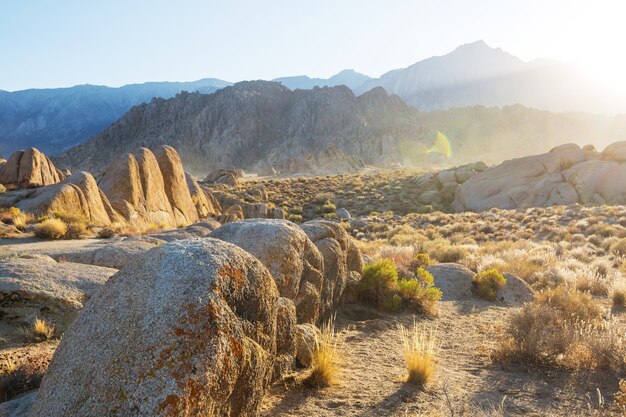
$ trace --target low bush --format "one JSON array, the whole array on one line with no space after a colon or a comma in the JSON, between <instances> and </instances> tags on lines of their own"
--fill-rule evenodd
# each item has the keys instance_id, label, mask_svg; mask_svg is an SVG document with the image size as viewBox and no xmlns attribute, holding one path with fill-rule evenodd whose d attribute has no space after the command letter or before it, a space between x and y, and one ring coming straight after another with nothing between
<instances>
[{"instance_id":1,"label":"low bush","mask_svg":"<svg viewBox=\"0 0 626 417\"><path fill-rule=\"evenodd\" d=\"M35 236L46 239L60 239L64 237L68 229L66 224L61 220L54 218L52 218L37 224L34 228L34 232Z\"/></svg>"},{"instance_id":2,"label":"low bush","mask_svg":"<svg viewBox=\"0 0 626 417\"><path fill-rule=\"evenodd\" d=\"M487 300L495 300L497 292L506 282L506 280L503 275L499 273L496 269L489 269L475 275L473 279L473 288L476 294L480 297Z\"/></svg>"},{"instance_id":3,"label":"low bush","mask_svg":"<svg viewBox=\"0 0 626 417\"><path fill-rule=\"evenodd\" d=\"M112 227L103 227L98 231L97 236L98 238L105 239L109 239L115 236L116 232Z\"/></svg>"},{"instance_id":4,"label":"low bush","mask_svg":"<svg viewBox=\"0 0 626 417\"><path fill-rule=\"evenodd\" d=\"M434 279L428 271L420 267L410 277L398 279L398 272L395 262L390 259L382 259L371 264L365 266L363 276L359 289L359 295L361 299L387 311L396 312L406 309L435 316L437 309L437 301L441 298L442 292L434 286Z\"/></svg>"}]
</instances>

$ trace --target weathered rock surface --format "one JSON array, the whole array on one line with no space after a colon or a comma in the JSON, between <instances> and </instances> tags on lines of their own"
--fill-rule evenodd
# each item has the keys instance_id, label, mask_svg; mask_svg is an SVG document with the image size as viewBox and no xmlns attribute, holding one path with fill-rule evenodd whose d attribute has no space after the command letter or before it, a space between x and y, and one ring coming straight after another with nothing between
<instances>
[{"instance_id":1,"label":"weathered rock surface","mask_svg":"<svg viewBox=\"0 0 626 417\"><path fill-rule=\"evenodd\" d=\"M473 292L473 283L474 272L459 264L451 263L435 264L427 268L429 272L433 275L435 286L439 287L443 294L441 299L447 301L451 300L456 301L464 301L481 302ZM511 274L505 273L506 282L504 286L499 289L496 294L496 300L501 304L512 306L519 306L528 301L533 300L533 292L531 287L525 282L519 278Z\"/></svg>"},{"instance_id":2,"label":"weathered rock surface","mask_svg":"<svg viewBox=\"0 0 626 417\"><path fill-rule=\"evenodd\" d=\"M178 224L190 224L198 220L198 216L187 182L182 162L178 153L172 146L162 146L157 148L154 152L164 179L165 187L165 193L172 207L174 218Z\"/></svg>"},{"instance_id":3,"label":"weathered rock surface","mask_svg":"<svg viewBox=\"0 0 626 417\"><path fill-rule=\"evenodd\" d=\"M315 323L319 318L324 266L321 254L304 232L295 224L285 220L251 219L226 224L211 233L210 237L220 239L239 246L256 257L268 268L275 280L281 296L293 300L296 306L298 322L304 322Z\"/></svg>"},{"instance_id":4,"label":"weathered rock surface","mask_svg":"<svg viewBox=\"0 0 626 417\"><path fill-rule=\"evenodd\" d=\"M474 274L471 270L462 265L454 263L443 263L430 266L426 269L433 275L435 286L441 289L442 293L441 300L446 301L454 300L452 301L467 300L473 298L472 289L472 281Z\"/></svg>"},{"instance_id":5,"label":"weathered rock surface","mask_svg":"<svg viewBox=\"0 0 626 417\"><path fill-rule=\"evenodd\" d=\"M126 221L134 223L150 223L174 226L183 223L192 223L198 219L198 212L192 199L190 191L180 159L172 147L163 147L156 150L156 155L146 148L142 148L133 154L126 154L114 161L109 167L100 181L99 186L108 197L113 207L123 216Z\"/></svg>"},{"instance_id":6,"label":"weathered rock surface","mask_svg":"<svg viewBox=\"0 0 626 417\"><path fill-rule=\"evenodd\" d=\"M236 169L219 169L210 173L204 180L204 182L212 183L216 182L217 183L226 184L234 186L240 186Z\"/></svg>"},{"instance_id":7,"label":"weathered rock surface","mask_svg":"<svg viewBox=\"0 0 626 417\"><path fill-rule=\"evenodd\" d=\"M31 408L36 398L37 390L33 390L10 401L5 402L0 404L0 416L7 417L28 417Z\"/></svg>"},{"instance_id":8,"label":"weathered rock surface","mask_svg":"<svg viewBox=\"0 0 626 417\"><path fill-rule=\"evenodd\" d=\"M117 270L113 269L67 262L58 262L49 257L41 255L22 255L4 259L0 264L0 303L5 314L2 319L16 321L18 325L28 325L37 317L43 318L55 324L57 328L61 330L73 320L78 310L83 307L83 303L96 293Z\"/></svg>"},{"instance_id":9,"label":"weathered rock surface","mask_svg":"<svg viewBox=\"0 0 626 417\"><path fill-rule=\"evenodd\" d=\"M264 392L271 379L276 351L276 328L278 292L270 273L257 259L234 245L209 238L169 243L154 249L112 277L90 301L64 336L49 366L31 413L32 417L83 416L149 416L254 415Z\"/></svg>"},{"instance_id":10,"label":"weathered rock surface","mask_svg":"<svg viewBox=\"0 0 626 417\"><path fill-rule=\"evenodd\" d=\"M192 200L196 208L199 218L205 218L211 216L217 215L221 212L221 208L218 202L212 194L201 187L195 178L190 174L186 173L186 180Z\"/></svg>"},{"instance_id":11,"label":"weathered rock surface","mask_svg":"<svg viewBox=\"0 0 626 417\"><path fill-rule=\"evenodd\" d=\"M274 363L273 379L278 380L293 370L295 364L296 352L296 327L297 323L296 308L292 300L284 297L279 297L277 306L276 357Z\"/></svg>"},{"instance_id":12,"label":"weathered rock surface","mask_svg":"<svg viewBox=\"0 0 626 417\"><path fill-rule=\"evenodd\" d=\"M174 149L165 145L157 150L159 160L149 149L143 148L131 153L117 157L97 184L91 174L84 172L77 173L56 184L44 186L31 190L18 190L0 193L0 207L17 207L25 211L40 215L49 215L56 211L66 214L83 217L97 225L106 225L116 222L126 222L137 225L177 226L195 222L199 219L220 214L220 206L210 192L202 189L194 178L185 174L179 157Z\"/></svg>"},{"instance_id":13,"label":"weathered rock surface","mask_svg":"<svg viewBox=\"0 0 626 417\"><path fill-rule=\"evenodd\" d=\"M360 252L351 241L349 236L339 223L321 220L314 220L302 224L301 228L313 242L321 252L324 262L324 277L321 295L320 320L327 320L341 302L343 293L348 283L350 273L362 274L363 260Z\"/></svg>"},{"instance_id":14,"label":"weathered rock surface","mask_svg":"<svg viewBox=\"0 0 626 417\"><path fill-rule=\"evenodd\" d=\"M108 199L100 190L91 174L84 172L79 172L56 184L29 190L23 190L4 193L0 199L0 206L10 207L14 206L26 212L32 213L38 216L51 215L56 212L83 217L96 224L104 225L123 220L114 209Z\"/></svg>"},{"instance_id":15,"label":"weathered rock surface","mask_svg":"<svg viewBox=\"0 0 626 417\"><path fill-rule=\"evenodd\" d=\"M309 323L305 323L303 324L298 324L295 331L296 351L296 355L297 365L301 367L310 367L312 363L312 353L315 348L316 339L321 340L321 334L319 328Z\"/></svg>"},{"instance_id":16,"label":"weathered rock surface","mask_svg":"<svg viewBox=\"0 0 626 417\"><path fill-rule=\"evenodd\" d=\"M66 178L66 174L54 166L51 160L38 150L34 148L24 150L13 153L2 167L0 167L0 183L10 189L21 188L31 188L54 184L59 182Z\"/></svg>"},{"instance_id":17,"label":"weathered rock surface","mask_svg":"<svg viewBox=\"0 0 626 417\"><path fill-rule=\"evenodd\" d=\"M624 156L626 145L623 141L608 146L604 152L600 153L589 147L582 149L577 145L573 144L562 145L544 154L510 160L472 177L460 187L451 208L456 211L483 211L495 207L503 209L511 209L574 204L626 204L626 165Z\"/></svg>"}]
</instances>

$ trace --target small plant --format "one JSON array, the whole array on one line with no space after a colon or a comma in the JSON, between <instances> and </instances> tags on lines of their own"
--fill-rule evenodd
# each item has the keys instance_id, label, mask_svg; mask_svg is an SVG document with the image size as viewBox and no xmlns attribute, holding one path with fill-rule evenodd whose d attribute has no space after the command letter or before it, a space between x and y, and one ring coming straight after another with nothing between
<instances>
[{"instance_id":1,"label":"small plant","mask_svg":"<svg viewBox=\"0 0 626 417\"><path fill-rule=\"evenodd\" d=\"M7 191L6 187L4 185L0 184L0 193L3 193Z\"/></svg>"},{"instance_id":2,"label":"small plant","mask_svg":"<svg viewBox=\"0 0 626 417\"><path fill-rule=\"evenodd\" d=\"M395 263L390 259L382 259L365 266L363 270L363 277L360 283L360 292L368 299L373 302L378 303L386 299L390 291L394 289L397 284L398 278L398 274Z\"/></svg>"},{"instance_id":3,"label":"small plant","mask_svg":"<svg viewBox=\"0 0 626 417\"><path fill-rule=\"evenodd\" d=\"M424 387L431 378L434 372L437 352L437 340L434 330L427 330L425 326L419 326L414 321L412 330L408 330L402 325L398 325L402 341L402 353L408 373L406 382Z\"/></svg>"},{"instance_id":4,"label":"small plant","mask_svg":"<svg viewBox=\"0 0 626 417\"><path fill-rule=\"evenodd\" d=\"M71 223L67 225L67 230L64 236L65 239L79 239L87 233L87 225L83 223Z\"/></svg>"},{"instance_id":5,"label":"small plant","mask_svg":"<svg viewBox=\"0 0 626 417\"><path fill-rule=\"evenodd\" d=\"M321 335L316 338L314 348L312 354L312 369L311 373L304 382L307 386L318 388L330 386L335 382L338 370L340 354L337 337L335 330L335 322L333 317L321 328Z\"/></svg>"},{"instance_id":6,"label":"small plant","mask_svg":"<svg viewBox=\"0 0 626 417\"><path fill-rule=\"evenodd\" d=\"M51 339L54 333L54 326L49 324L44 320L35 317L35 320L31 326L27 327L22 327L20 330L22 334L27 340L34 341L42 341Z\"/></svg>"},{"instance_id":7,"label":"small plant","mask_svg":"<svg viewBox=\"0 0 626 417\"><path fill-rule=\"evenodd\" d=\"M336 209L336 205L329 200L327 201L326 201L322 207L322 213L328 214L331 213L335 214L334 213Z\"/></svg>"},{"instance_id":8,"label":"small plant","mask_svg":"<svg viewBox=\"0 0 626 417\"><path fill-rule=\"evenodd\" d=\"M615 284L611 289L611 299L614 306L619 307L626 307L626 285L622 284Z\"/></svg>"},{"instance_id":9,"label":"small plant","mask_svg":"<svg viewBox=\"0 0 626 417\"><path fill-rule=\"evenodd\" d=\"M98 232L97 237L103 239L109 239L115 236L116 233L114 229L110 227L102 227Z\"/></svg>"},{"instance_id":10,"label":"small plant","mask_svg":"<svg viewBox=\"0 0 626 417\"><path fill-rule=\"evenodd\" d=\"M395 313L400 311L402 308L403 299L400 295L396 294L393 294L384 300L382 306L384 310Z\"/></svg>"},{"instance_id":11,"label":"small plant","mask_svg":"<svg viewBox=\"0 0 626 417\"><path fill-rule=\"evenodd\" d=\"M425 268L431 265L431 261L430 256L426 253L418 253L415 257L415 258L411 263L411 267L414 269L420 268Z\"/></svg>"},{"instance_id":12,"label":"small plant","mask_svg":"<svg viewBox=\"0 0 626 417\"><path fill-rule=\"evenodd\" d=\"M475 275L473 279L473 284L474 290L478 296L487 300L495 300L497 292L506 282L506 280L503 275L499 273L496 269L489 269Z\"/></svg>"},{"instance_id":13,"label":"small plant","mask_svg":"<svg viewBox=\"0 0 626 417\"><path fill-rule=\"evenodd\" d=\"M34 232L35 236L46 239L60 239L64 237L67 232L67 225L63 221L58 219L53 218L44 221L38 224L34 228Z\"/></svg>"}]
</instances>

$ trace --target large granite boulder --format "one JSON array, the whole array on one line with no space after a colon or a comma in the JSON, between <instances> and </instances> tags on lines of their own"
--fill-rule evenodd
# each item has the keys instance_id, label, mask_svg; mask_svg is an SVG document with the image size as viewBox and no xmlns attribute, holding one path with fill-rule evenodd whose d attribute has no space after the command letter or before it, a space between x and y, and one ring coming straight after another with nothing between
<instances>
[{"instance_id":1,"label":"large granite boulder","mask_svg":"<svg viewBox=\"0 0 626 417\"><path fill-rule=\"evenodd\" d=\"M232 243L244 249L260 260L270 271L275 280L281 296L293 300L296 306L297 316L300 323L307 322L314 323L319 319L321 292L323 281L323 260L319 251L303 231L298 226L291 222L283 220L259 219L250 219L226 224L212 232L210 236L219 239Z\"/></svg>"},{"instance_id":2,"label":"large granite boulder","mask_svg":"<svg viewBox=\"0 0 626 417\"><path fill-rule=\"evenodd\" d=\"M558 147L545 154L531 156L510 160L471 177L459 187L451 207L456 211L484 211L494 207L505 209L512 209L542 206L565 205L576 203L593 203L595 192L597 172L601 171L600 175L606 175L607 171L615 172L620 171L609 167L617 162L600 161L601 155L589 148L583 149L574 144L567 144ZM621 199L623 195L615 196L613 189L609 191L610 196L602 195L603 199L613 200L616 196ZM580 195L580 188L588 187L584 195Z\"/></svg>"},{"instance_id":3,"label":"large granite boulder","mask_svg":"<svg viewBox=\"0 0 626 417\"><path fill-rule=\"evenodd\" d=\"M33 213L38 216L51 215L56 211L68 215L73 215L84 218L97 225L107 225L113 222L122 221L122 217L114 210L108 199L99 189L93 176L86 172L78 172L59 183L35 189L19 195L15 193L5 193L15 195L16 200L5 204L17 207L25 212Z\"/></svg>"},{"instance_id":4,"label":"large granite boulder","mask_svg":"<svg viewBox=\"0 0 626 417\"><path fill-rule=\"evenodd\" d=\"M327 320L333 313L342 300L342 295L348 284L351 272L358 276L362 273L363 261L360 252L352 242L348 234L339 223L322 220L314 220L304 223L300 226L321 252L324 262L324 277L321 295L320 320Z\"/></svg>"},{"instance_id":5,"label":"large granite boulder","mask_svg":"<svg viewBox=\"0 0 626 417\"><path fill-rule=\"evenodd\" d=\"M35 148L31 148L18 151L12 154L6 162L0 169L0 183L10 189L21 188L31 188L54 184L59 182L66 178L66 173L55 167L48 157Z\"/></svg>"},{"instance_id":6,"label":"large granite boulder","mask_svg":"<svg viewBox=\"0 0 626 417\"><path fill-rule=\"evenodd\" d=\"M31 413L32 417L83 416L221 416L225 415L238 416L254 415L272 376L276 349L276 325L279 294L270 273L257 259L238 247L216 239L207 238L165 244L154 249L113 276L90 301L64 336L49 366Z\"/></svg>"},{"instance_id":7,"label":"large granite boulder","mask_svg":"<svg viewBox=\"0 0 626 417\"><path fill-rule=\"evenodd\" d=\"M68 262L58 262L50 257L41 255L21 255L9 257L0 262L0 304L3 312L0 316L0 322L12 328L28 325L37 317L41 318L55 325L56 329L61 331L72 322L76 315L86 301L100 290L107 280L117 271L113 269Z\"/></svg>"},{"instance_id":8,"label":"large granite boulder","mask_svg":"<svg viewBox=\"0 0 626 417\"><path fill-rule=\"evenodd\" d=\"M172 207L174 217L177 224L190 224L198 220L198 213L191 196L182 162L176 150L170 146L162 146L154 150L154 152L164 179L165 187L165 193Z\"/></svg>"},{"instance_id":9,"label":"large granite boulder","mask_svg":"<svg viewBox=\"0 0 626 417\"><path fill-rule=\"evenodd\" d=\"M196 179L190 173L185 173L187 183L191 196L193 202L200 218L205 218L210 216L217 215L221 212L221 208L215 197L209 192L201 187Z\"/></svg>"}]
</instances>

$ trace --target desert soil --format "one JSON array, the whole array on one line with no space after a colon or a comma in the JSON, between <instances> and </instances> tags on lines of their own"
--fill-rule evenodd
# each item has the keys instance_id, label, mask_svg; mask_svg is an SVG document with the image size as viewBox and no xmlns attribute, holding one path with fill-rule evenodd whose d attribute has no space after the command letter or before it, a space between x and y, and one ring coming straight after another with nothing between
<instances>
[{"instance_id":1,"label":"desert soil","mask_svg":"<svg viewBox=\"0 0 626 417\"><path fill-rule=\"evenodd\" d=\"M320 390L307 389L299 382L306 377L306 371L296 375L291 381L275 384L264 400L262 416L480 416L489 415L558 416L591 415L598 403L597 389L601 392L607 404L611 403L616 384L586 370L579 378L568 371L524 370L520 368L503 367L491 358L507 318L513 309L476 300L472 301L440 301L439 317L427 319L409 314L387 315L359 306L348 306L337 317L338 334L343 356L339 377L336 385ZM413 320L425 323L427 327L436 329L439 336L439 358L433 381L423 389L403 382L405 374L398 323L408 327L413 325Z\"/></svg>"}]
</instances>

